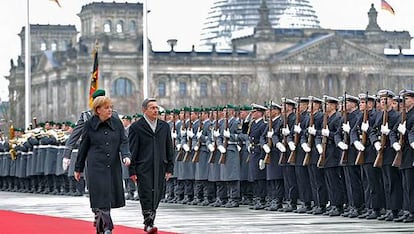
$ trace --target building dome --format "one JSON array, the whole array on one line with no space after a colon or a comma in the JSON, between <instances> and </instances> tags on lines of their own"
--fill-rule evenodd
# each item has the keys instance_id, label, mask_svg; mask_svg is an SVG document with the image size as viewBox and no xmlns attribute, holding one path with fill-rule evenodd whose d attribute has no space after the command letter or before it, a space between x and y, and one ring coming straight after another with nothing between
<instances>
[{"instance_id":1,"label":"building dome","mask_svg":"<svg viewBox=\"0 0 414 234\"><path fill-rule=\"evenodd\" d=\"M259 21L260 15L258 11L263 0L216 0L211 7L202 31L201 40L201 44L210 46L215 43L217 49L224 49L231 48L231 39L238 35L244 31L252 31ZM318 28L320 27L318 18L309 0L266 0L265 3L269 11L269 19L273 28Z\"/></svg>"}]
</instances>

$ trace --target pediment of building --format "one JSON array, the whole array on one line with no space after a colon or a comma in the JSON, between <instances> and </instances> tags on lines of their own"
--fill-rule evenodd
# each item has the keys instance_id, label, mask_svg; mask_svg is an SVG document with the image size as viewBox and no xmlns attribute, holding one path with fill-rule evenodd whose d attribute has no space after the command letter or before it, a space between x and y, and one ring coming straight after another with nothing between
<instances>
[{"instance_id":1,"label":"pediment of building","mask_svg":"<svg viewBox=\"0 0 414 234\"><path fill-rule=\"evenodd\" d=\"M334 34L329 34L313 38L286 49L272 56L270 61L276 61L280 63L298 63L327 64L386 64L388 61L385 57L374 52L364 47L347 40L346 40L339 36Z\"/></svg>"}]
</instances>

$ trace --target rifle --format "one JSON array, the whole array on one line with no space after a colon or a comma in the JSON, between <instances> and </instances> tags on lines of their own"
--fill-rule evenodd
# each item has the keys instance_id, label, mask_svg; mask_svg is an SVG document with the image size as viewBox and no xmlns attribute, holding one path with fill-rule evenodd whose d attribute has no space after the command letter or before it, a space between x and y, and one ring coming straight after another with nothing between
<instances>
[{"instance_id":1,"label":"rifle","mask_svg":"<svg viewBox=\"0 0 414 234\"><path fill-rule=\"evenodd\" d=\"M272 101L270 101L269 103L269 107L268 124L268 131L274 130L273 129L273 123L271 114L272 110L271 107ZM272 152L270 151L268 154L267 152L264 158L264 162L265 164L269 164L271 161L271 154ZM270 149L272 149L272 138L268 138L267 145L268 145Z\"/></svg>"},{"instance_id":2,"label":"rifle","mask_svg":"<svg viewBox=\"0 0 414 234\"><path fill-rule=\"evenodd\" d=\"M314 119L313 102L313 96L310 100L311 104L310 112L310 116L309 127L313 126L314 124ZM312 150L311 151L306 153L303 162L303 166L307 166L309 165L312 152ZM308 134L308 137L307 142L308 146L312 149L313 143L314 141L314 137L312 134Z\"/></svg>"},{"instance_id":3,"label":"rifle","mask_svg":"<svg viewBox=\"0 0 414 234\"><path fill-rule=\"evenodd\" d=\"M225 117L225 121L224 130L227 130L229 128L228 117L228 108L226 108ZM225 153L221 153L219 160L220 165L221 164L225 164L226 158L226 151ZM226 137L224 137L223 147L227 150L228 142L228 138Z\"/></svg>"},{"instance_id":4,"label":"rifle","mask_svg":"<svg viewBox=\"0 0 414 234\"><path fill-rule=\"evenodd\" d=\"M343 103L341 108L342 108L341 115L342 113L343 123L345 123L345 125L348 121L347 117L348 119L346 108L346 91L344 94ZM340 161L340 165L344 165L347 163L348 159L348 150L343 150L342 153ZM346 144L348 144L348 140L349 136L344 130L343 135L343 142Z\"/></svg>"},{"instance_id":5,"label":"rifle","mask_svg":"<svg viewBox=\"0 0 414 234\"><path fill-rule=\"evenodd\" d=\"M291 152L288 159L287 163L291 164L295 164L296 162L296 149L292 151ZM301 124L300 123L300 114L301 114L299 109L300 101L300 96L298 99L298 105L296 109L296 114L295 125ZM300 138L300 135L297 133L295 133L294 138L294 142L295 146L298 146Z\"/></svg>"},{"instance_id":6,"label":"rifle","mask_svg":"<svg viewBox=\"0 0 414 234\"><path fill-rule=\"evenodd\" d=\"M182 159L186 162L190 161L190 156L192 148L192 138L187 138L188 141L189 151L186 152L184 156L184 159ZM190 109L189 124L187 128L189 131L193 131L192 126L191 113L192 109L190 105Z\"/></svg>"},{"instance_id":7,"label":"rifle","mask_svg":"<svg viewBox=\"0 0 414 234\"><path fill-rule=\"evenodd\" d=\"M251 127L254 121L252 118L251 118L248 125L247 133L246 133L249 138L250 130L251 132ZM250 159L251 153L248 153L248 155L246 159L246 163L249 163ZM249 147L253 144L249 142L249 145L246 147Z\"/></svg>"},{"instance_id":8,"label":"rifle","mask_svg":"<svg viewBox=\"0 0 414 234\"><path fill-rule=\"evenodd\" d=\"M214 133L213 135L212 133L212 137L214 140L214 151L211 152L208 160L208 163L214 163L215 159L215 155L217 151L217 139L214 139ZM214 130L213 132L218 130L219 126L218 123L219 125L218 120L219 122L218 113L218 108L217 106L216 110L215 125Z\"/></svg>"},{"instance_id":9,"label":"rifle","mask_svg":"<svg viewBox=\"0 0 414 234\"><path fill-rule=\"evenodd\" d=\"M368 110L368 92L366 92L365 103L365 107L363 115L363 123L366 123L368 120L369 115ZM365 160L364 159L364 151L359 151L356 158L355 165L361 165L363 164ZM362 131L361 143L365 146L367 142L367 132Z\"/></svg>"},{"instance_id":10,"label":"rifle","mask_svg":"<svg viewBox=\"0 0 414 234\"><path fill-rule=\"evenodd\" d=\"M322 149L323 149L318 160L317 165L318 168L323 168L325 164L326 158L326 152L328 140L328 138L327 136L323 136L322 139ZM328 121L327 102L327 98L325 95L324 100L324 114L323 118L322 129L326 129L328 125Z\"/></svg>"},{"instance_id":11,"label":"rifle","mask_svg":"<svg viewBox=\"0 0 414 234\"><path fill-rule=\"evenodd\" d=\"M176 133L176 117L175 108L173 111L173 132ZM174 139L173 142L173 149L177 148L176 147L176 139Z\"/></svg>"},{"instance_id":12,"label":"rifle","mask_svg":"<svg viewBox=\"0 0 414 234\"><path fill-rule=\"evenodd\" d=\"M177 161L182 161L184 157L184 150L181 148L183 147L181 147L177 155L176 160ZM186 112L184 111L183 121L181 127L181 132L185 132L186 130L185 122L186 118Z\"/></svg>"},{"instance_id":13,"label":"rifle","mask_svg":"<svg viewBox=\"0 0 414 234\"><path fill-rule=\"evenodd\" d=\"M377 154L376 158L374 162L374 167L381 168L383 164L383 158L384 150L387 140L387 135L385 134L381 134L381 147ZM386 125L388 121L388 97L386 97L385 102L385 106L383 112L383 116L382 125Z\"/></svg>"},{"instance_id":14,"label":"rifle","mask_svg":"<svg viewBox=\"0 0 414 234\"><path fill-rule=\"evenodd\" d=\"M396 167L400 167L401 166L402 158L402 149L400 149L396 154L394 160L392 164L392 166ZM401 123L404 123L406 120L406 112L405 99L403 96L402 103L403 103L401 111ZM399 139L399 143L402 147L403 146L405 141L404 140L405 135L400 133ZM398 104L398 109L399 107L399 102Z\"/></svg>"},{"instance_id":15,"label":"rifle","mask_svg":"<svg viewBox=\"0 0 414 234\"><path fill-rule=\"evenodd\" d=\"M284 113L283 116L283 128L286 128L288 125L288 119L286 111L286 98L282 98L283 104ZM281 165L286 164L287 160L286 156L286 152L281 152L278 164ZM283 143L284 145L286 149L287 147L287 136L283 136L282 144Z\"/></svg>"},{"instance_id":16,"label":"rifle","mask_svg":"<svg viewBox=\"0 0 414 234\"><path fill-rule=\"evenodd\" d=\"M37 118L35 117L33 117L33 120L34 128L37 128L38 126L37 122Z\"/></svg>"},{"instance_id":17,"label":"rifle","mask_svg":"<svg viewBox=\"0 0 414 234\"><path fill-rule=\"evenodd\" d=\"M201 145L201 138L203 137L199 136L201 137L197 139L197 145L196 145L198 149L199 150L195 151L194 156L192 160L193 163L195 163L199 162L200 149ZM202 119L203 108L201 106L201 112L200 112L198 117L199 121L199 125L198 132L201 131L203 131L203 123L204 121Z\"/></svg>"}]
</instances>

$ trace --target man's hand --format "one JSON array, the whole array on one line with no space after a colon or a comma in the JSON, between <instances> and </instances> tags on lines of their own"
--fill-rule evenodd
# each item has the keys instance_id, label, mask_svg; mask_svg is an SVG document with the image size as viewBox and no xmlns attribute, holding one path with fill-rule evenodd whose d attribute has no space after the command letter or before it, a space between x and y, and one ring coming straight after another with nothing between
<instances>
[{"instance_id":1,"label":"man's hand","mask_svg":"<svg viewBox=\"0 0 414 234\"><path fill-rule=\"evenodd\" d=\"M388 135L390 131L390 129L388 127L388 123L384 124L386 125L381 125L381 129L380 130L382 134Z\"/></svg>"},{"instance_id":2,"label":"man's hand","mask_svg":"<svg viewBox=\"0 0 414 234\"><path fill-rule=\"evenodd\" d=\"M165 175L165 180L168 181L172 175L172 173L168 172L166 172Z\"/></svg>"},{"instance_id":3,"label":"man's hand","mask_svg":"<svg viewBox=\"0 0 414 234\"><path fill-rule=\"evenodd\" d=\"M176 139L177 137L177 131L172 131L172 133L171 134L173 139Z\"/></svg>"},{"instance_id":4,"label":"man's hand","mask_svg":"<svg viewBox=\"0 0 414 234\"><path fill-rule=\"evenodd\" d=\"M364 151L365 150L365 146L359 141L354 141L354 145L357 150L360 151Z\"/></svg>"},{"instance_id":5,"label":"man's hand","mask_svg":"<svg viewBox=\"0 0 414 234\"><path fill-rule=\"evenodd\" d=\"M266 144L265 143L262 147L266 154L270 153L271 150L270 147Z\"/></svg>"},{"instance_id":6,"label":"man's hand","mask_svg":"<svg viewBox=\"0 0 414 234\"><path fill-rule=\"evenodd\" d=\"M311 135L315 136L316 134L316 130L314 125L313 125L309 127L308 128L308 133Z\"/></svg>"},{"instance_id":7,"label":"man's hand","mask_svg":"<svg viewBox=\"0 0 414 234\"><path fill-rule=\"evenodd\" d=\"M227 138L230 138L230 133L229 129L225 129L223 132L223 136Z\"/></svg>"},{"instance_id":8,"label":"man's hand","mask_svg":"<svg viewBox=\"0 0 414 234\"><path fill-rule=\"evenodd\" d=\"M68 158L63 158L62 165L63 170L66 171L68 168L70 164L70 159Z\"/></svg>"},{"instance_id":9,"label":"man's hand","mask_svg":"<svg viewBox=\"0 0 414 234\"><path fill-rule=\"evenodd\" d=\"M299 124L298 124L294 126L294 132L298 134L300 134L302 130Z\"/></svg>"},{"instance_id":10,"label":"man's hand","mask_svg":"<svg viewBox=\"0 0 414 234\"><path fill-rule=\"evenodd\" d=\"M130 178L134 183L137 183L137 176L135 175L131 175Z\"/></svg>"},{"instance_id":11,"label":"man's hand","mask_svg":"<svg viewBox=\"0 0 414 234\"><path fill-rule=\"evenodd\" d=\"M330 131L328 127L328 125L326 128L322 129L321 134L326 137L329 137Z\"/></svg>"},{"instance_id":12,"label":"man's hand","mask_svg":"<svg viewBox=\"0 0 414 234\"><path fill-rule=\"evenodd\" d=\"M348 145L345 143L341 141L338 143L338 147L342 150L344 151L348 149Z\"/></svg>"},{"instance_id":13,"label":"man's hand","mask_svg":"<svg viewBox=\"0 0 414 234\"><path fill-rule=\"evenodd\" d=\"M351 128L350 127L349 120L347 123L343 123L342 126L342 130L347 133L349 134Z\"/></svg>"},{"instance_id":14,"label":"man's hand","mask_svg":"<svg viewBox=\"0 0 414 234\"><path fill-rule=\"evenodd\" d=\"M272 138L272 137L274 133L273 128L272 130L267 132L267 138Z\"/></svg>"},{"instance_id":15,"label":"man's hand","mask_svg":"<svg viewBox=\"0 0 414 234\"><path fill-rule=\"evenodd\" d=\"M368 128L369 128L369 124L367 120L365 123L364 121L361 125L361 130L365 132L367 132Z\"/></svg>"},{"instance_id":16,"label":"man's hand","mask_svg":"<svg viewBox=\"0 0 414 234\"><path fill-rule=\"evenodd\" d=\"M290 133L290 131L288 127L284 128L282 128L282 132L283 136L288 136Z\"/></svg>"},{"instance_id":17,"label":"man's hand","mask_svg":"<svg viewBox=\"0 0 414 234\"><path fill-rule=\"evenodd\" d=\"M125 157L123 160L123 162L125 166L129 166L131 163L131 159L129 157Z\"/></svg>"},{"instance_id":18,"label":"man's hand","mask_svg":"<svg viewBox=\"0 0 414 234\"><path fill-rule=\"evenodd\" d=\"M74 175L74 177L76 181L80 181L81 175L81 173L80 172L76 172L75 170Z\"/></svg>"},{"instance_id":19,"label":"man's hand","mask_svg":"<svg viewBox=\"0 0 414 234\"><path fill-rule=\"evenodd\" d=\"M289 141L288 144L289 148L291 151L295 151L296 147L295 143L293 141Z\"/></svg>"},{"instance_id":20,"label":"man's hand","mask_svg":"<svg viewBox=\"0 0 414 234\"><path fill-rule=\"evenodd\" d=\"M399 124L398 128L397 128L399 132L403 135L405 134L406 130L406 121L404 121L404 122Z\"/></svg>"},{"instance_id":21,"label":"man's hand","mask_svg":"<svg viewBox=\"0 0 414 234\"><path fill-rule=\"evenodd\" d=\"M276 145L276 146L280 152L284 153L285 151L286 153L286 147L281 142L277 142Z\"/></svg>"},{"instance_id":22,"label":"man's hand","mask_svg":"<svg viewBox=\"0 0 414 234\"><path fill-rule=\"evenodd\" d=\"M308 145L307 143L302 143L301 146L304 151L304 152L308 153L312 150L311 149Z\"/></svg>"}]
</instances>

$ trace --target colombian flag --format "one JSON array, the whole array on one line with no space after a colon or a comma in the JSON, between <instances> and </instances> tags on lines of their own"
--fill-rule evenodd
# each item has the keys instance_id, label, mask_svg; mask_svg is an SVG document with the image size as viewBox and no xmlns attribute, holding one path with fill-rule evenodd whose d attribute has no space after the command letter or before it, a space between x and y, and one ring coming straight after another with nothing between
<instances>
[{"instance_id":1,"label":"colombian flag","mask_svg":"<svg viewBox=\"0 0 414 234\"><path fill-rule=\"evenodd\" d=\"M381 0L381 8L391 13L391 14L395 15L395 11L394 10L389 3L384 0Z\"/></svg>"},{"instance_id":2,"label":"colombian flag","mask_svg":"<svg viewBox=\"0 0 414 234\"><path fill-rule=\"evenodd\" d=\"M94 58L93 69L91 75L91 79L89 95L89 106L92 108L93 99L92 96L94 92L98 89L98 75L99 71L98 67L98 52L96 48L95 48L93 52L93 60Z\"/></svg>"}]
</instances>

